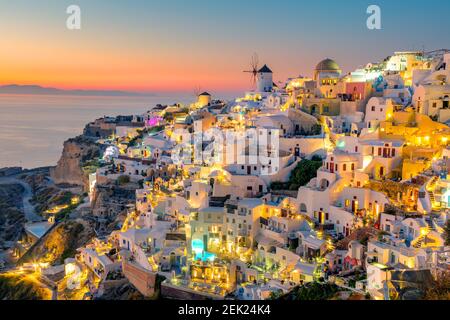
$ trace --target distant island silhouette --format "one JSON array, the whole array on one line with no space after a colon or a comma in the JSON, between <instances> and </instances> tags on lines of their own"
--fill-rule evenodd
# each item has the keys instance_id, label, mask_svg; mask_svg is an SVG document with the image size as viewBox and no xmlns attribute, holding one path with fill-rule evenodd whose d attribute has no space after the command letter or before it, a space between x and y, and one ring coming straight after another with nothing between
<instances>
[{"instance_id":1,"label":"distant island silhouette","mask_svg":"<svg viewBox=\"0 0 450 320\"><path fill-rule=\"evenodd\" d=\"M36 95L65 95L88 96L153 96L153 93L141 93L124 91L116 90L87 90L79 89L67 90L49 87L44 87L37 85L20 85L13 84L7 85L0 86L0 94L13 94Z\"/></svg>"}]
</instances>

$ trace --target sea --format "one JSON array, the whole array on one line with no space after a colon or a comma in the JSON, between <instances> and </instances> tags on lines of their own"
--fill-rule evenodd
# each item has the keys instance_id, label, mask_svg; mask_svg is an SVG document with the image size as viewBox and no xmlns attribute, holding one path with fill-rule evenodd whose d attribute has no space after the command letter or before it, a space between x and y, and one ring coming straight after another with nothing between
<instances>
[{"instance_id":1,"label":"sea","mask_svg":"<svg viewBox=\"0 0 450 320\"><path fill-rule=\"evenodd\" d=\"M81 134L86 124L105 115L109 116L141 114L151 109L158 104L189 103L195 100L194 94L168 94L164 93L150 96L89 96L37 95L0 95L0 168L5 167L18 166L29 169L56 165L62 151L64 141ZM231 95L215 98L232 99Z\"/></svg>"}]
</instances>

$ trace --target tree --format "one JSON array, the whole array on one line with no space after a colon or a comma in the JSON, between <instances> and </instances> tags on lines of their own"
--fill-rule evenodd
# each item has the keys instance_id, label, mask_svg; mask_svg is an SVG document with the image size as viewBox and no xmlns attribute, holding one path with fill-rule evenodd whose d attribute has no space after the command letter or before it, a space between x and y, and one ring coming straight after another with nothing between
<instances>
[{"instance_id":1,"label":"tree","mask_svg":"<svg viewBox=\"0 0 450 320\"><path fill-rule=\"evenodd\" d=\"M276 182L272 183L271 188L274 190L281 190L285 189L294 190L298 190L302 186L306 185L309 181L317 176L317 171L322 165L322 160L319 156L310 160L304 159L299 162L297 166L292 172L288 182L286 183L280 182Z\"/></svg>"},{"instance_id":2,"label":"tree","mask_svg":"<svg viewBox=\"0 0 450 320\"><path fill-rule=\"evenodd\" d=\"M427 288L426 292L425 293L425 300L450 300L450 272L448 271L443 271L445 272L438 273L436 279L431 287Z\"/></svg>"},{"instance_id":3,"label":"tree","mask_svg":"<svg viewBox=\"0 0 450 320\"><path fill-rule=\"evenodd\" d=\"M317 171L322 165L322 161L316 161L303 159L297 166L293 171L289 180L289 190L296 190L300 187L306 185L309 181L317 176Z\"/></svg>"},{"instance_id":4,"label":"tree","mask_svg":"<svg viewBox=\"0 0 450 320\"><path fill-rule=\"evenodd\" d=\"M450 245L450 219L449 222L448 220L444 229L445 239L445 245L448 246Z\"/></svg>"},{"instance_id":5,"label":"tree","mask_svg":"<svg viewBox=\"0 0 450 320\"><path fill-rule=\"evenodd\" d=\"M327 300L333 298L339 290L339 289L335 284L313 282L305 285L297 287L292 291L286 295L280 298L286 300Z\"/></svg>"},{"instance_id":6,"label":"tree","mask_svg":"<svg viewBox=\"0 0 450 320\"><path fill-rule=\"evenodd\" d=\"M269 300L275 300L279 299L282 295L283 293L281 289L279 289L275 291L271 291L269 298Z\"/></svg>"}]
</instances>

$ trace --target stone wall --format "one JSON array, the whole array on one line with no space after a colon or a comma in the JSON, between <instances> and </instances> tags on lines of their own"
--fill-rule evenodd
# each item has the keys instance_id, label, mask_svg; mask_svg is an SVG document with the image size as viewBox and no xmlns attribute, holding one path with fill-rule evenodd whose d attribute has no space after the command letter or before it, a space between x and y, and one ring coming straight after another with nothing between
<instances>
[{"instance_id":1,"label":"stone wall","mask_svg":"<svg viewBox=\"0 0 450 320\"><path fill-rule=\"evenodd\" d=\"M223 300L223 297L206 293L198 292L192 290L188 288L177 287L165 282L161 283L161 297L166 298L180 300Z\"/></svg>"},{"instance_id":2,"label":"stone wall","mask_svg":"<svg viewBox=\"0 0 450 320\"><path fill-rule=\"evenodd\" d=\"M155 291L156 278L157 274L149 271L143 268L132 262L127 261L123 261L122 266L123 272L126 277L135 288L143 295L147 297L150 297L154 295Z\"/></svg>"}]
</instances>

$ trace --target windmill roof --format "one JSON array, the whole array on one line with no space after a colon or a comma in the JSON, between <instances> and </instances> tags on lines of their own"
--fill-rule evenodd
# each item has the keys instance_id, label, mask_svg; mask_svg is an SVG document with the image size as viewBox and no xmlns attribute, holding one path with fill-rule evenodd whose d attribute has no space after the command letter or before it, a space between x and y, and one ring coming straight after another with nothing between
<instances>
[{"instance_id":1,"label":"windmill roof","mask_svg":"<svg viewBox=\"0 0 450 320\"><path fill-rule=\"evenodd\" d=\"M273 73L270 68L266 65L265 65L257 72L262 73Z\"/></svg>"},{"instance_id":2,"label":"windmill roof","mask_svg":"<svg viewBox=\"0 0 450 320\"><path fill-rule=\"evenodd\" d=\"M200 96L211 96L208 92L204 92L199 95Z\"/></svg>"}]
</instances>

